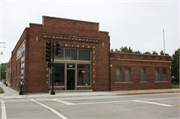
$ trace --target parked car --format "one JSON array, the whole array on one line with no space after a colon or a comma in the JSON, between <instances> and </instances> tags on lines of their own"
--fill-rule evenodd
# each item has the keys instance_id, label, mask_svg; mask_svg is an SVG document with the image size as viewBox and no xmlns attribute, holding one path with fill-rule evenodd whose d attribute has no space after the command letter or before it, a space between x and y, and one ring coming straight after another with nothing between
<instances>
[{"instance_id":1,"label":"parked car","mask_svg":"<svg viewBox=\"0 0 180 119\"><path fill-rule=\"evenodd\" d=\"M172 81L171 81L173 85L178 84L179 84L179 79L173 76L171 77Z\"/></svg>"}]
</instances>

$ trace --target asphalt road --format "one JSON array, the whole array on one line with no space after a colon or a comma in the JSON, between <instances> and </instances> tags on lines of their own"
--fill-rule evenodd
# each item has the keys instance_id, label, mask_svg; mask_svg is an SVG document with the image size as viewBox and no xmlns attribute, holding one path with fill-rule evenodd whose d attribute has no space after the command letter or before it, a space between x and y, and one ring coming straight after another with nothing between
<instances>
[{"instance_id":1,"label":"asphalt road","mask_svg":"<svg viewBox=\"0 0 180 119\"><path fill-rule=\"evenodd\" d=\"M1 114L0 118L3 119L180 119L180 93L162 93L160 94L153 94L133 95L111 96L95 96L87 97L65 98L46 98L24 99L11 99L1 100L0 106L1 106L0 110Z\"/></svg>"}]
</instances>

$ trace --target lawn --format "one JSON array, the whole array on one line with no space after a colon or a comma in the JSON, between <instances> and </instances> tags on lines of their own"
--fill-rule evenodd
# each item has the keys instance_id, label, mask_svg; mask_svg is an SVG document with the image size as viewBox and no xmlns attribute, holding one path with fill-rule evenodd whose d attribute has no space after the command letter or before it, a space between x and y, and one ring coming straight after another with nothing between
<instances>
[{"instance_id":1,"label":"lawn","mask_svg":"<svg viewBox=\"0 0 180 119\"><path fill-rule=\"evenodd\" d=\"M4 93L3 89L0 87L0 93Z\"/></svg>"},{"instance_id":2,"label":"lawn","mask_svg":"<svg viewBox=\"0 0 180 119\"><path fill-rule=\"evenodd\" d=\"M177 85L172 85L172 88L179 88L179 84L175 84Z\"/></svg>"}]
</instances>

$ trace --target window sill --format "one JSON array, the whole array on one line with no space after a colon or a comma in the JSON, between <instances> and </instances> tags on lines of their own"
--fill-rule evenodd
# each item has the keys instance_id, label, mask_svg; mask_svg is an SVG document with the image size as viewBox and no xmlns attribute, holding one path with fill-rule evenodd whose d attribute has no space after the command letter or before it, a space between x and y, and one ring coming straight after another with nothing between
<instances>
[{"instance_id":1,"label":"window sill","mask_svg":"<svg viewBox=\"0 0 180 119\"><path fill-rule=\"evenodd\" d=\"M140 83L149 83L146 81L140 81Z\"/></svg>"},{"instance_id":2,"label":"window sill","mask_svg":"<svg viewBox=\"0 0 180 119\"><path fill-rule=\"evenodd\" d=\"M77 87L92 87L89 85L85 86L87 85L81 85L83 86L78 85Z\"/></svg>"},{"instance_id":3,"label":"window sill","mask_svg":"<svg viewBox=\"0 0 180 119\"><path fill-rule=\"evenodd\" d=\"M64 86L53 86L56 87L66 87ZM52 86L49 86L49 88L52 88Z\"/></svg>"},{"instance_id":4,"label":"window sill","mask_svg":"<svg viewBox=\"0 0 180 119\"><path fill-rule=\"evenodd\" d=\"M114 82L117 83L134 83L132 82Z\"/></svg>"},{"instance_id":5,"label":"window sill","mask_svg":"<svg viewBox=\"0 0 180 119\"><path fill-rule=\"evenodd\" d=\"M165 83L170 81L154 81L154 83Z\"/></svg>"}]
</instances>

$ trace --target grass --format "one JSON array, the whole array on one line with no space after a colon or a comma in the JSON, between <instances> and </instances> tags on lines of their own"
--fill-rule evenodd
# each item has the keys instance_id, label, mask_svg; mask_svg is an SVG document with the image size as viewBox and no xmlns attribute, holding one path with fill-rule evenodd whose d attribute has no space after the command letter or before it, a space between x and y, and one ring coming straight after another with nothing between
<instances>
[{"instance_id":1,"label":"grass","mask_svg":"<svg viewBox=\"0 0 180 119\"><path fill-rule=\"evenodd\" d=\"M0 93L4 93L3 89L0 87Z\"/></svg>"},{"instance_id":2,"label":"grass","mask_svg":"<svg viewBox=\"0 0 180 119\"><path fill-rule=\"evenodd\" d=\"M179 88L179 84L175 84L177 85L172 85L172 88Z\"/></svg>"}]
</instances>

